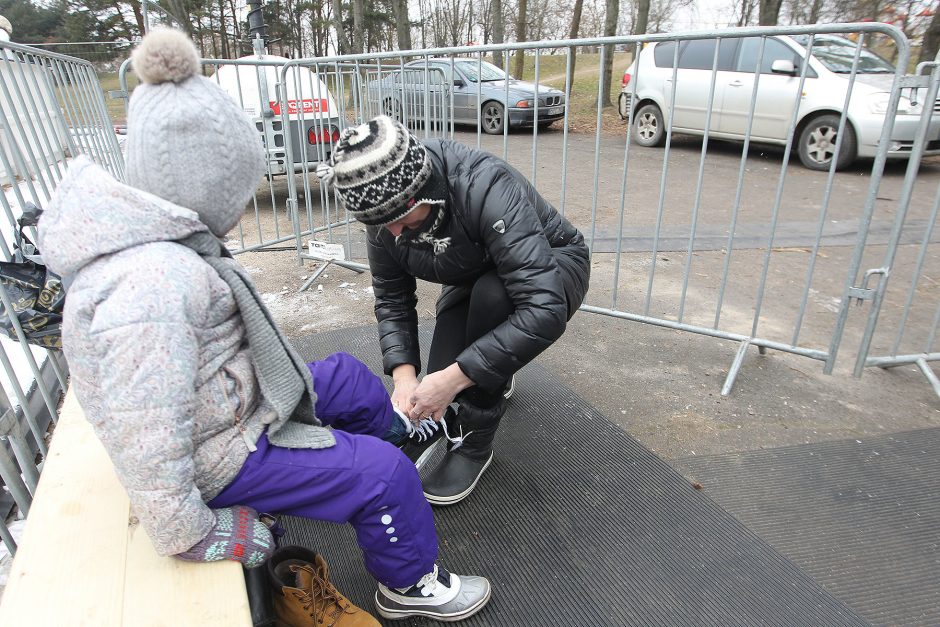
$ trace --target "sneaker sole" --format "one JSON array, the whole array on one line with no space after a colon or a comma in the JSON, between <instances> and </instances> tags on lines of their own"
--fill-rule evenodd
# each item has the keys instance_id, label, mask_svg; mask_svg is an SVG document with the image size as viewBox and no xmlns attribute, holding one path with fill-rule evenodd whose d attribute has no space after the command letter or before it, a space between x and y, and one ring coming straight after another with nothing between
<instances>
[{"instance_id":1,"label":"sneaker sole","mask_svg":"<svg viewBox=\"0 0 940 627\"><path fill-rule=\"evenodd\" d=\"M440 505L444 506L456 504L466 498L475 488L478 482L490 465L494 457L494 453L492 452L478 475L471 485L463 491L455 495L449 496L442 496L432 495L424 492L425 499L432 505Z\"/></svg>"},{"instance_id":2,"label":"sneaker sole","mask_svg":"<svg viewBox=\"0 0 940 627\"><path fill-rule=\"evenodd\" d=\"M433 611L417 609L401 610L397 610L384 607L380 601L380 596L377 590L375 594L374 600L378 613L384 618L392 620L399 620L411 617L427 617L437 621L446 622L455 622L463 620L479 612L487 603L491 596L492 586L488 586L485 596L473 605L458 613L447 615L443 615Z\"/></svg>"}]
</instances>

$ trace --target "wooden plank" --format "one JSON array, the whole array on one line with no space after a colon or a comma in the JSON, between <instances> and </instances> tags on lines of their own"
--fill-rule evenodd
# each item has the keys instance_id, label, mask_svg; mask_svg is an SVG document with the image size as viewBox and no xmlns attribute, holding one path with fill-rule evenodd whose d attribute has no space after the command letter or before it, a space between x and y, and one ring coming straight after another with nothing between
<instances>
[{"instance_id":1,"label":"wooden plank","mask_svg":"<svg viewBox=\"0 0 940 627\"><path fill-rule=\"evenodd\" d=\"M84 625L93 626L118 625L122 617L129 503L126 493L115 477L112 465L104 449L85 420L73 395L69 394L61 412L26 525L0 606L0 625Z\"/></svg>"},{"instance_id":2,"label":"wooden plank","mask_svg":"<svg viewBox=\"0 0 940 627\"><path fill-rule=\"evenodd\" d=\"M117 479L108 456L82 414L73 394L69 393L65 401L24 532L0 606L0 625L73 626L200 626L204 625L251 626L251 619L241 564L229 561L210 564L194 564L157 556L143 528L131 519L127 495Z\"/></svg>"},{"instance_id":3,"label":"wooden plank","mask_svg":"<svg viewBox=\"0 0 940 627\"><path fill-rule=\"evenodd\" d=\"M251 627L252 623L242 566L235 561L223 561L207 564L188 563L175 558L158 556L142 526L135 524L128 527L127 579L124 600L124 619L121 625L139 627L201 627L210 625Z\"/></svg>"}]
</instances>

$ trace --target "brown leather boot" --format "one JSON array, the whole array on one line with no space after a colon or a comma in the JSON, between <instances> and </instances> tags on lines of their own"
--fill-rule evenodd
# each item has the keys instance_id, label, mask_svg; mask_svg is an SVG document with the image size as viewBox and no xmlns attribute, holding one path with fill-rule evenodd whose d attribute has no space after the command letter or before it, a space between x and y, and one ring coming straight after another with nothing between
<instances>
[{"instance_id":1,"label":"brown leather boot","mask_svg":"<svg viewBox=\"0 0 940 627\"><path fill-rule=\"evenodd\" d=\"M279 627L381 627L375 618L355 605L339 592L329 580L329 569L322 556L306 548L293 546L280 548L268 562L268 572L275 590L274 604Z\"/></svg>"}]
</instances>

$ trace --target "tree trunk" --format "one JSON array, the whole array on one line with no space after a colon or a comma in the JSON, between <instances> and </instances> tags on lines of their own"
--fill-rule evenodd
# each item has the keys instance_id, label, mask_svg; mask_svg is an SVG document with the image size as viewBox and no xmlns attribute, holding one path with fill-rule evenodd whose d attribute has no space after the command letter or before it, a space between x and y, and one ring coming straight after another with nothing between
<instances>
[{"instance_id":1,"label":"tree trunk","mask_svg":"<svg viewBox=\"0 0 940 627\"><path fill-rule=\"evenodd\" d=\"M613 63L613 45L604 45L604 63L601 78L601 84L599 89L601 106L606 107L613 106L610 96L610 88L612 83ZM617 27L619 19L619 11L620 7L619 0L607 0L605 15L604 36L615 36Z\"/></svg>"},{"instance_id":2,"label":"tree trunk","mask_svg":"<svg viewBox=\"0 0 940 627\"><path fill-rule=\"evenodd\" d=\"M413 47L411 37L409 16L408 15L408 4L407 0L391 0L391 5L396 25L398 46L399 50L411 50Z\"/></svg>"},{"instance_id":3,"label":"tree trunk","mask_svg":"<svg viewBox=\"0 0 940 627\"><path fill-rule=\"evenodd\" d=\"M526 27L527 23L527 0L519 0L517 23L516 24L516 39L519 43L527 41ZM515 55L514 60L514 77L521 80L523 76L524 68L524 50L518 50Z\"/></svg>"},{"instance_id":4,"label":"tree trunk","mask_svg":"<svg viewBox=\"0 0 940 627\"><path fill-rule=\"evenodd\" d=\"M504 43L505 38L504 29L504 21L503 17L502 0L492 0L491 6L492 38L492 43L497 44ZM493 64L501 68L503 67L503 53L493 51Z\"/></svg>"},{"instance_id":5,"label":"tree trunk","mask_svg":"<svg viewBox=\"0 0 940 627\"><path fill-rule=\"evenodd\" d=\"M940 46L940 9L936 9L935 12L924 36L919 58L919 62L933 62Z\"/></svg>"},{"instance_id":6,"label":"tree trunk","mask_svg":"<svg viewBox=\"0 0 940 627\"><path fill-rule=\"evenodd\" d=\"M759 7L759 25L764 26L773 26L777 25L778 18L781 6L782 0L760 0Z\"/></svg>"},{"instance_id":7,"label":"tree trunk","mask_svg":"<svg viewBox=\"0 0 940 627\"><path fill-rule=\"evenodd\" d=\"M178 23L180 27L189 37L193 36L192 20L185 5L185 0L168 0L167 4L168 10Z\"/></svg>"},{"instance_id":8,"label":"tree trunk","mask_svg":"<svg viewBox=\"0 0 940 627\"><path fill-rule=\"evenodd\" d=\"M143 36L144 30L143 16L140 2L136 0L130 3L133 12L140 36Z\"/></svg>"},{"instance_id":9,"label":"tree trunk","mask_svg":"<svg viewBox=\"0 0 940 627\"><path fill-rule=\"evenodd\" d=\"M363 0L351 0L353 15L353 53L360 53L364 52L363 41L364 24L363 9Z\"/></svg>"},{"instance_id":10,"label":"tree trunk","mask_svg":"<svg viewBox=\"0 0 940 627\"><path fill-rule=\"evenodd\" d=\"M583 0L576 0L573 10L573 14L568 34L568 39L577 39L579 34L583 5ZM570 56L571 56L570 70L567 79L567 86L573 86L576 61L577 46L571 48Z\"/></svg>"},{"instance_id":11,"label":"tree trunk","mask_svg":"<svg viewBox=\"0 0 940 627\"><path fill-rule=\"evenodd\" d=\"M633 34L636 35L644 34L647 32L648 26L650 7L650 0L639 0L637 4L637 19L634 28Z\"/></svg>"},{"instance_id":12,"label":"tree trunk","mask_svg":"<svg viewBox=\"0 0 940 627\"><path fill-rule=\"evenodd\" d=\"M337 54L344 54L348 53L350 49L350 44L347 38L343 22L343 8L341 0L332 0L333 16L333 21L337 39Z\"/></svg>"}]
</instances>

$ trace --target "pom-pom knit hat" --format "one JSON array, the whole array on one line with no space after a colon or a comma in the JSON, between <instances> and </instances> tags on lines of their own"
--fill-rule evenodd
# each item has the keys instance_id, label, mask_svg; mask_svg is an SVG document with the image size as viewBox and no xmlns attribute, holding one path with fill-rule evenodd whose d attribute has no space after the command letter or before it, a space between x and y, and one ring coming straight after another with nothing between
<instances>
[{"instance_id":1,"label":"pom-pom knit hat","mask_svg":"<svg viewBox=\"0 0 940 627\"><path fill-rule=\"evenodd\" d=\"M421 203L442 204L444 195L432 175L430 158L424 146L400 123L387 116L379 116L362 125L346 130L333 150L330 164L321 164L316 172L323 183L332 182L341 205L363 224L375 226L386 225L403 218Z\"/></svg>"},{"instance_id":2,"label":"pom-pom knit hat","mask_svg":"<svg viewBox=\"0 0 940 627\"><path fill-rule=\"evenodd\" d=\"M132 56L133 69L142 82L134 91L129 104L127 149L125 159L128 184L198 213L202 222L217 236L222 237L236 225L265 170L265 161L260 135L236 101L211 80L201 75L198 54L194 45L182 32L165 28L155 29L146 35Z\"/></svg>"}]
</instances>

